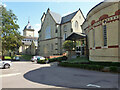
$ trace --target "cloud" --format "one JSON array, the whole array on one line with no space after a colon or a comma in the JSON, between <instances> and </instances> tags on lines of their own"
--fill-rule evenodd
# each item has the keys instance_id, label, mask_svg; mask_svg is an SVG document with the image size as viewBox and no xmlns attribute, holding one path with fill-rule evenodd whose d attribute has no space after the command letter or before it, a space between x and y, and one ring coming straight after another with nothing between
<instances>
[{"instance_id":1,"label":"cloud","mask_svg":"<svg viewBox=\"0 0 120 90\"><path fill-rule=\"evenodd\" d=\"M35 30L34 35L36 37L38 37L38 31L40 30L41 26L41 24L35 24L34 27Z\"/></svg>"}]
</instances>

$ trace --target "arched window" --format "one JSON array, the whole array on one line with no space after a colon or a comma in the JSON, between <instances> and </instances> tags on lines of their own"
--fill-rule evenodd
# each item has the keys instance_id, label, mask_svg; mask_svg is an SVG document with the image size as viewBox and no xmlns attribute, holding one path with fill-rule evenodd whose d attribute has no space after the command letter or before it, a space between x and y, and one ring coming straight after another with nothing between
<instances>
[{"instance_id":1,"label":"arched window","mask_svg":"<svg viewBox=\"0 0 120 90\"><path fill-rule=\"evenodd\" d=\"M95 49L95 30L93 28L93 46Z\"/></svg>"},{"instance_id":2,"label":"arched window","mask_svg":"<svg viewBox=\"0 0 120 90\"><path fill-rule=\"evenodd\" d=\"M47 26L45 34L45 39L47 39L51 38L51 27L49 26Z\"/></svg>"},{"instance_id":3,"label":"arched window","mask_svg":"<svg viewBox=\"0 0 120 90\"><path fill-rule=\"evenodd\" d=\"M76 21L75 24L75 28L78 28L78 21Z\"/></svg>"},{"instance_id":4,"label":"arched window","mask_svg":"<svg viewBox=\"0 0 120 90\"><path fill-rule=\"evenodd\" d=\"M104 46L107 46L107 30L106 21L104 19L103 26L103 34Z\"/></svg>"},{"instance_id":5,"label":"arched window","mask_svg":"<svg viewBox=\"0 0 120 90\"><path fill-rule=\"evenodd\" d=\"M107 30L105 29L107 29L105 24L104 26L103 24L103 34L104 42L104 46L107 46Z\"/></svg>"}]
</instances>

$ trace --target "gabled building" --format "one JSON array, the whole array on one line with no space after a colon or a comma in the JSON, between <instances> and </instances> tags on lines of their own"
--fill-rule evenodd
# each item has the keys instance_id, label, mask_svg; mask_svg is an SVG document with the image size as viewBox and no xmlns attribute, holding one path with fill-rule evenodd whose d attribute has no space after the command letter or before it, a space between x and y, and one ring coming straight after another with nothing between
<instances>
[{"instance_id":1,"label":"gabled building","mask_svg":"<svg viewBox=\"0 0 120 90\"><path fill-rule=\"evenodd\" d=\"M22 40L22 44L23 44L19 49L19 53L24 54L33 55L37 54L37 39L39 38L35 37L34 36L34 28L31 26L29 20L28 23L25 27L23 31L23 35L24 39Z\"/></svg>"},{"instance_id":2,"label":"gabled building","mask_svg":"<svg viewBox=\"0 0 120 90\"><path fill-rule=\"evenodd\" d=\"M50 11L49 7L46 13L44 12L42 17L41 20L41 28L39 32L37 33L39 33L38 44L38 54L42 56L59 55L64 53L64 50L62 49L62 45L65 40L71 33L76 32L82 33L82 31L81 26L84 21L84 17L80 9L75 12L72 13L63 17L62 17L58 14L54 12Z\"/></svg>"}]
</instances>

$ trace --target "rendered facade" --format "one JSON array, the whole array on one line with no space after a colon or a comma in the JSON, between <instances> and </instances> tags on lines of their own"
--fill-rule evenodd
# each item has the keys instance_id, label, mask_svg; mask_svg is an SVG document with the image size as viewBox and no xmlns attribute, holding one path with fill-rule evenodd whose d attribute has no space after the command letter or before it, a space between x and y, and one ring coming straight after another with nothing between
<instances>
[{"instance_id":1,"label":"rendered facade","mask_svg":"<svg viewBox=\"0 0 120 90\"><path fill-rule=\"evenodd\" d=\"M59 55L64 53L65 52L62 48L62 45L66 38L70 35L72 34L70 33L77 32L82 33L82 31L81 26L84 21L84 17L80 9L68 15L62 17L58 14L53 12L48 8L47 12L45 13L43 13L43 15L41 19L41 24L42 22L41 29L38 33L39 33L38 44L38 54L42 56Z\"/></svg>"},{"instance_id":2,"label":"rendered facade","mask_svg":"<svg viewBox=\"0 0 120 90\"><path fill-rule=\"evenodd\" d=\"M85 32L87 36L88 41L89 55L89 59L92 61L100 61L117 62L119 61L120 63L120 2L101 2L101 3L92 8L87 15L86 19L82 26L82 27Z\"/></svg>"}]
</instances>

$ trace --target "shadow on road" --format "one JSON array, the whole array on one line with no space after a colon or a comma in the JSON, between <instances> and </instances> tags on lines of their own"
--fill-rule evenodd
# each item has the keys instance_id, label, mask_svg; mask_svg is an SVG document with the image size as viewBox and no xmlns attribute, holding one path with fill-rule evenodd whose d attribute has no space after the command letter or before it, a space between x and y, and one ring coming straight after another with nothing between
<instances>
[{"instance_id":1,"label":"shadow on road","mask_svg":"<svg viewBox=\"0 0 120 90\"><path fill-rule=\"evenodd\" d=\"M73 78L70 74L68 77L69 72L66 72L66 70L64 70L65 68L55 66L57 65L52 65L49 67L50 66L44 67L42 67L28 72L24 74L24 78L33 82L34 82L47 85L62 87L71 88L82 88L81 86L76 83L78 82L73 82L75 81L73 80L77 78Z\"/></svg>"},{"instance_id":2,"label":"shadow on road","mask_svg":"<svg viewBox=\"0 0 120 90\"><path fill-rule=\"evenodd\" d=\"M78 69L70 68L59 67L59 66L52 64L54 65L42 67L28 72L24 74L24 78L30 81L42 84L56 86L60 87L73 88L85 89L86 88L92 88L90 87L85 86L90 83L98 84L99 85L103 87L101 88L110 88L117 87L117 82L118 76L113 74L106 73L93 71L82 70Z\"/></svg>"}]
</instances>

